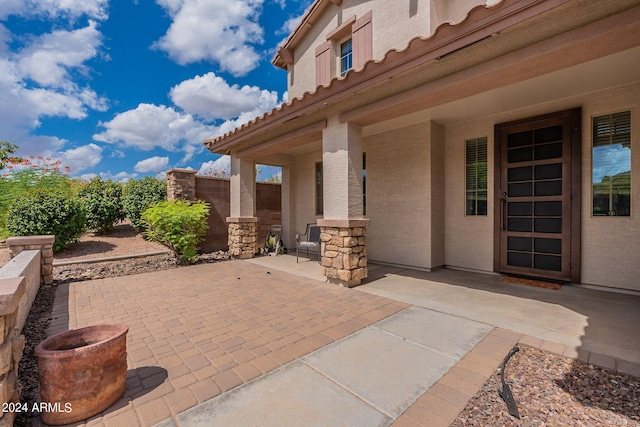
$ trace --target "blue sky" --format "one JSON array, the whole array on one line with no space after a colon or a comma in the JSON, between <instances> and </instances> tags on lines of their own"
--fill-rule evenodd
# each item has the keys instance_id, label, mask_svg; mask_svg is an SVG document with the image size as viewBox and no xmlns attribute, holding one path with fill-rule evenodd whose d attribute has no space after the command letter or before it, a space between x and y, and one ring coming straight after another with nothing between
<instances>
[{"instance_id":1,"label":"blue sky","mask_svg":"<svg viewBox=\"0 0 640 427\"><path fill-rule=\"evenodd\" d=\"M120 180L158 174L173 167L192 168L206 173L228 169L228 163L204 149L202 140L225 133L286 101L286 73L270 64L277 47L293 28L312 0L1 0L0 5L0 139L19 145L19 155L41 155L61 161L71 167L71 175L86 178L98 175L106 179Z\"/></svg>"}]
</instances>

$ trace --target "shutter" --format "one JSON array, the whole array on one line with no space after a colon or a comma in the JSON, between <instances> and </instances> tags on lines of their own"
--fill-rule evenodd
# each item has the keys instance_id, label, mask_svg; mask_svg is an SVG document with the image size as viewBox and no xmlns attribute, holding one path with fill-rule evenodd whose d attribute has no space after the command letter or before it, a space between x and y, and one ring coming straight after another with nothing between
<instances>
[{"instance_id":1,"label":"shutter","mask_svg":"<svg viewBox=\"0 0 640 427\"><path fill-rule=\"evenodd\" d=\"M330 49L331 45L330 42L325 42L318 46L315 51L316 57L316 86L320 86L329 85L331 78L331 64Z\"/></svg>"},{"instance_id":2,"label":"shutter","mask_svg":"<svg viewBox=\"0 0 640 427\"><path fill-rule=\"evenodd\" d=\"M630 148L631 134L631 116L630 111L618 113L593 118L593 146L596 147L615 144L621 144L623 147Z\"/></svg>"},{"instance_id":3,"label":"shutter","mask_svg":"<svg viewBox=\"0 0 640 427\"><path fill-rule=\"evenodd\" d=\"M353 57L353 68L356 70L363 68L366 62L372 59L372 12L371 11L355 21L352 27Z\"/></svg>"}]
</instances>

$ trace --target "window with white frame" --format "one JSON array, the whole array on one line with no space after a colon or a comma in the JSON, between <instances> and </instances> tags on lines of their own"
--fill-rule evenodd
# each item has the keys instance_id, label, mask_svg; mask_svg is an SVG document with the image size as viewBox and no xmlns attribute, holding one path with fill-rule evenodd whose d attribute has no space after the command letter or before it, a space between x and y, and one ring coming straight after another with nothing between
<instances>
[{"instance_id":1,"label":"window with white frame","mask_svg":"<svg viewBox=\"0 0 640 427\"><path fill-rule=\"evenodd\" d=\"M593 139L592 156L592 187L593 207L592 212L593 216L630 216L631 210L631 111L617 113L594 117L592 124Z\"/></svg>"},{"instance_id":2,"label":"window with white frame","mask_svg":"<svg viewBox=\"0 0 640 427\"><path fill-rule=\"evenodd\" d=\"M487 201L488 197L487 188L488 171L487 166L487 138L483 137L465 141L465 179L466 205L465 212L467 216L487 216Z\"/></svg>"}]
</instances>

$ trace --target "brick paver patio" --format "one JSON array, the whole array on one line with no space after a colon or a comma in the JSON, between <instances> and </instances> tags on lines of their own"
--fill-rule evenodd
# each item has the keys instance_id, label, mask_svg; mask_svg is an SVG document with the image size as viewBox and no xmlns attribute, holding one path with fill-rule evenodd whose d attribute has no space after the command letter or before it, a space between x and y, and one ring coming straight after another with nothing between
<instances>
[{"instance_id":1,"label":"brick paver patio","mask_svg":"<svg viewBox=\"0 0 640 427\"><path fill-rule=\"evenodd\" d=\"M277 368L406 308L407 304L277 271L270 271L247 262L232 261L143 274L59 285L49 334L92 324L120 322L130 326L127 342L128 358L127 390L123 398L105 412L87 421L86 425L97 426L152 425Z\"/></svg>"}]
</instances>

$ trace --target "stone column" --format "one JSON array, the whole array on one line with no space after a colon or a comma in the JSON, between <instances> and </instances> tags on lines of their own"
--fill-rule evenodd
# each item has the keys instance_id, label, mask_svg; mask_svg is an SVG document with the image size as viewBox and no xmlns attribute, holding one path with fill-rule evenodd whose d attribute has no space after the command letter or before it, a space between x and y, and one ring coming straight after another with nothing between
<instances>
[{"instance_id":1,"label":"stone column","mask_svg":"<svg viewBox=\"0 0 640 427\"><path fill-rule=\"evenodd\" d=\"M232 257L241 259L252 258L258 250L258 245L257 243L258 237L257 218L252 218L228 217L226 219L228 226L228 238L229 252Z\"/></svg>"},{"instance_id":2,"label":"stone column","mask_svg":"<svg viewBox=\"0 0 640 427\"><path fill-rule=\"evenodd\" d=\"M12 257L14 257L24 250L41 250L41 283L44 284L49 285L53 283L53 250L52 248L55 241L55 235L42 235L38 236L12 237L7 239L6 242L9 247Z\"/></svg>"},{"instance_id":3,"label":"stone column","mask_svg":"<svg viewBox=\"0 0 640 427\"><path fill-rule=\"evenodd\" d=\"M321 231L321 261L325 275L330 282L349 287L357 286L368 275L367 264L366 229L370 220L363 218L362 148L362 130L359 126L349 123L342 123L335 117L328 120L328 126L323 131L323 184L324 218L318 221Z\"/></svg>"},{"instance_id":4,"label":"stone column","mask_svg":"<svg viewBox=\"0 0 640 427\"><path fill-rule=\"evenodd\" d=\"M167 176L167 198L169 201L176 200L188 200L192 201L195 200L195 187L196 171L189 169L179 169L175 168L166 172Z\"/></svg>"},{"instance_id":5,"label":"stone column","mask_svg":"<svg viewBox=\"0 0 640 427\"><path fill-rule=\"evenodd\" d=\"M368 276L367 264L366 231L369 220L362 219L358 220L318 220L321 230L320 238L322 247L321 263L323 267L323 272L330 282L340 284L347 287L359 286L362 280Z\"/></svg>"},{"instance_id":6,"label":"stone column","mask_svg":"<svg viewBox=\"0 0 640 427\"><path fill-rule=\"evenodd\" d=\"M252 160L242 159L232 154L231 159L230 198L230 216L226 219L228 226L228 239L230 255L236 258L252 258L258 250L257 238L258 234L258 219L256 215L256 188L255 165Z\"/></svg>"}]
</instances>

